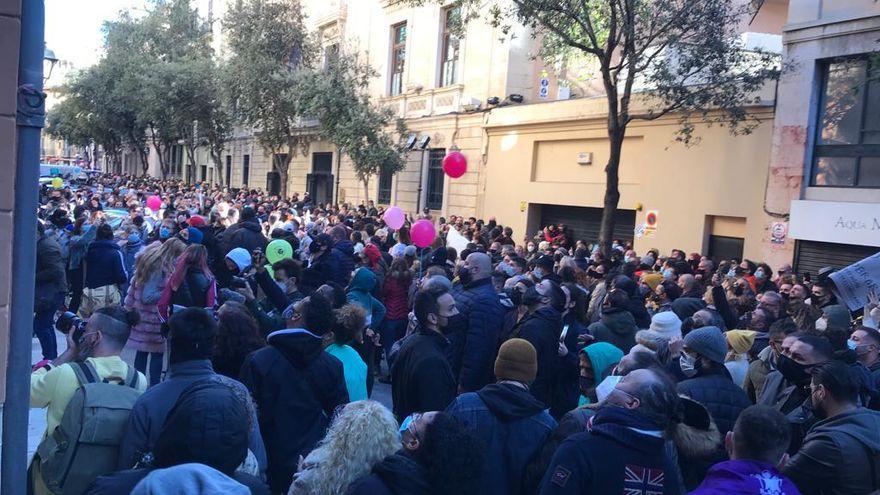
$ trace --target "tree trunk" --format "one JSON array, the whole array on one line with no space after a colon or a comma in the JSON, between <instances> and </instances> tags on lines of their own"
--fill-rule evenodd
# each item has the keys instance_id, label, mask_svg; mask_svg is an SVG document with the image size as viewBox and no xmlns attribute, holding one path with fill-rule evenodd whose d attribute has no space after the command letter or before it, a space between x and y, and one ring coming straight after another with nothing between
<instances>
[{"instance_id":1,"label":"tree trunk","mask_svg":"<svg viewBox=\"0 0 880 495\"><path fill-rule=\"evenodd\" d=\"M601 251L606 257L610 255L615 225L615 216L620 197L619 186L619 169L625 129L618 128L609 129L610 149L610 155L605 169L606 175L606 185L599 237Z\"/></svg>"},{"instance_id":2,"label":"tree trunk","mask_svg":"<svg viewBox=\"0 0 880 495\"><path fill-rule=\"evenodd\" d=\"M368 203L369 199L369 178L368 176L363 179L365 197L364 195L364 204Z\"/></svg>"},{"instance_id":3,"label":"tree trunk","mask_svg":"<svg viewBox=\"0 0 880 495\"><path fill-rule=\"evenodd\" d=\"M196 165L195 160L195 146L188 145L186 146L188 162L186 178L189 183L196 183L195 176Z\"/></svg>"},{"instance_id":4,"label":"tree trunk","mask_svg":"<svg viewBox=\"0 0 880 495\"><path fill-rule=\"evenodd\" d=\"M222 151L215 153L214 151L210 151L211 158L215 168L216 172L215 177L215 183L224 184L223 179Z\"/></svg>"},{"instance_id":5,"label":"tree trunk","mask_svg":"<svg viewBox=\"0 0 880 495\"><path fill-rule=\"evenodd\" d=\"M288 149L284 161L278 161L276 158L277 154L273 150L271 153L274 169L279 173L280 185L280 196L286 198L287 196L288 185L289 167L293 157L293 148Z\"/></svg>"}]
</instances>

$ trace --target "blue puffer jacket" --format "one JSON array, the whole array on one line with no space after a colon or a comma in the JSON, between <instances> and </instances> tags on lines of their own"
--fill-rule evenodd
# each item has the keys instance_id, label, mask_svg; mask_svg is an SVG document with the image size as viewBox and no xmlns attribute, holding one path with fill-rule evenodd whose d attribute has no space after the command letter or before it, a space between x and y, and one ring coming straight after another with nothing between
<instances>
[{"instance_id":1,"label":"blue puffer jacket","mask_svg":"<svg viewBox=\"0 0 880 495\"><path fill-rule=\"evenodd\" d=\"M123 253L119 245L114 240L97 240L89 245L85 259L86 265L85 287L92 289L117 284L124 284L128 282L129 276L125 269Z\"/></svg>"},{"instance_id":2,"label":"blue puffer jacket","mask_svg":"<svg viewBox=\"0 0 880 495\"><path fill-rule=\"evenodd\" d=\"M711 370L701 369L695 377L680 382L677 387L678 393L685 395L705 406L718 427L722 436L732 429L740 413L751 404L743 389L732 381L725 367L721 365L716 365L720 367Z\"/></svg>"},{"instance_id":3,"label":"blue puffer jacket","mask_svg":"<svg viewBox=\"0 0 880 495\"><path fill-rule=\"evenodd\" d=\"M349 240L344 240L336 243L333 247L330 253L332 264L332 280L344 287L348 284L351 279L351 275L355 265L354 250L353 244Z\"/></svg>"},{"instance_id":4,"label":"blue puffer jacket","mask_svg":"<svg viewBox=\"0 0 880 495\"><path fill-rule=\"evenodd\" d=\"M486 466L487 471L482 478L483 483L479 492L483 495L518 495L523 493L523 477L526 465L535 457L556 426L556 422L527 389L513 384L490 384L478 392L461 394L446 411L461 421L476 435L482 439L487 448L487 459L493 459Z\"/></svg>"},{"instance_id":5,"label":"blue puffer jacket","mask_svg":"<svg viewBox=\"0 0 880 495\"><path fill-rule=\"evenodd\" d=\"M466 326L462 350L461 367L458 384L466 391L475 391L492 382L494 362L498 351L500 334L504 323L505 309L493 287L490 277L472 282L456 295L456 304Z\"/></svg>"}]
</instances>

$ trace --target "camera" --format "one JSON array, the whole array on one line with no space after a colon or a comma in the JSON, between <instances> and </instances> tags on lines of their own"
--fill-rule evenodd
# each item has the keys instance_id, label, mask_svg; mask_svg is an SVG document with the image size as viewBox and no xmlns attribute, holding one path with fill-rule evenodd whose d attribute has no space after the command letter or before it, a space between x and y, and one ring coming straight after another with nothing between
<instances>
[{"instance_id":1,"label":"camera","mask_svg":"<svg viewBox=\"0 0 880 495\"><path fill-rule=\"evenodd\" d=\"M233 276L230 281L229 286L233 289L245 289L248 285L248 280L243 277Z\"/></svg>"},{"instance_id":2,"label":"camera","mask_svg":"<svg viewBox=\"0 0 880 495\"><path fill-rule=\"evenodd\" d=\"M56 329L62 333L67 334L71 331L73 331L73 341L78 343L84 332L87 323L72 312L68 311L61 314L57 319L55 323Z\"/></svg>"}]
</instances>

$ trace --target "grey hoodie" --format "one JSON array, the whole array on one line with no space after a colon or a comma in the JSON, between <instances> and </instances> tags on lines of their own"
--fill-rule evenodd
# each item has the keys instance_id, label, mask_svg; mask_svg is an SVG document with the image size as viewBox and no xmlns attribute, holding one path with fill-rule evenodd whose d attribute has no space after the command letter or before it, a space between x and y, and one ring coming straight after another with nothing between
<instances>
[{"instance_id":1,"label":"grey hoodie","mask_svg":"<svg viewBox=\"0 0 880 495\"><path fill-rule=\"evenodd\" d=\"M850 495L874 493L880 486L880 413L864 408L859 408L821 421L815 424L806 436L803 447L791 459L781 472L793 481L804 495Z\"/></svg>"}]
</instances>

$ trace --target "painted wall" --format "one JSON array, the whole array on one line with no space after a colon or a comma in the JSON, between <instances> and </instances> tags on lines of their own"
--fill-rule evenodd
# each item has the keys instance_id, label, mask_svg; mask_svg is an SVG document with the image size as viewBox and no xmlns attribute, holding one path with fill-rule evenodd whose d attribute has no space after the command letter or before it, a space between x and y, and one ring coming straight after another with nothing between
<instances>
[{"instance_id":1,"label":"painted wall","mask_svg":"<svg viewBox=\"0 0 880 495\"><path fill-rule=\"evenodd\" d=\"M620 209L634 209L637 203L643 204L645 210L636 214L636 226L644 222L646 210L657 210L659 214L658 230L654 236L635 240L639 253L655 246L665 253L674 248L703 252L711 216L741 217L746 219L744 254L748 257L760 254L763 227L762 203L772 132L772 107L755 107L751 113L762 122L752 135L734 138L722 127L697 126L703 142L691 148L673 142L677 124L674 118L631 124L624 144L620 175ZM530 230L539 227L532 205L521 211L520 203L602 207L605 181L604 167L609 155L604 115L604 100L584 99L492 111L487 125L489 138L484 213L513 228L517 239L521 239L528 224ZM592 152L592 165L579 165L576 158L580 152Z\"/></svg>"}]
</instances>

